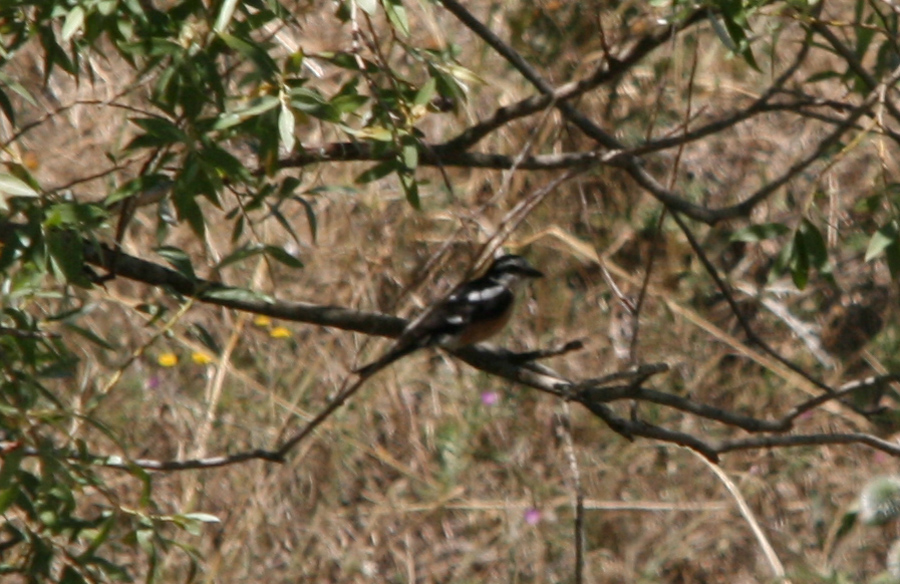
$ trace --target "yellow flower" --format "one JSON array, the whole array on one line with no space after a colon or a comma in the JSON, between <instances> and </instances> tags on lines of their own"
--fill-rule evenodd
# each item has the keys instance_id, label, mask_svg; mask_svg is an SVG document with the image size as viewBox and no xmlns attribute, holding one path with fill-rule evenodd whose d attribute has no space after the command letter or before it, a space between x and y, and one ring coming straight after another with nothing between
<instances>
[{"instance_id":1,"label":"yellow flower","mask_svg":"<svg viewBox=\"0 0 900 584\"><path fill-rule=\"evenodd\" d=\"M178 356L171 352L159 354L157 361L160 366L165 367L174 367L178 362Z\"/></svg>"},{"instance_id":2,"label":"yellow flower","mask_svg":"<svg viewBox=\"0 0 900 584\"><path fill-rule=\"evenodd\" d=\"M270 331L270 336L273 338L290 338L291 334L290 330L283 326L279 326L274 328Z\"/></svg>"},{"instance_id":3,"label":"yellow flower","mask_svg":"<svg viewBox=\"0 0 900 584\"><path fill-rule=\"evenodd\" d=\"M192 353L192 360L194 364L201 365L205 365L210 363L214 360L210 356L205 353L196 351Z\"/></svg>"},{"instance_id":4,"label":"yellow flower","mask_svg":"<svg viewBox=\"0 0 900 584\"><path fill-rule=\"evenodd\" d=\"M271 318L267 316L263 315L257 315L253 320L254 325L258 327L268 327L271 323Z\"/></svg>"}]
</instances>

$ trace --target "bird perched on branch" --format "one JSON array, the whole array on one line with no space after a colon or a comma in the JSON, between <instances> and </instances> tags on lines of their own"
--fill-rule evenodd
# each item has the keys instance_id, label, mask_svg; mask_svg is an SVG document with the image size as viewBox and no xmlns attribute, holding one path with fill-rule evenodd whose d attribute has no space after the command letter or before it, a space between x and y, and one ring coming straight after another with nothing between
<instances>
[{"instance_id":1,"label":"bird perched on branch","mask_svg":"<svg viewBox=\"0 0 900 584\"><path fill-rule=\"evenodd\" d=\"M505 255L496 259L482 276L459 285L444 299L433 305L409 324L391 349L378 359L354 371L362 377L368 377L397 360L421 348L437 346L452 350L483 341L500 332L509 320L513 312L517 289L528 280L543 277L542 273L530 265L525 258L517 255Z\"/></svg>"}]
</instances>

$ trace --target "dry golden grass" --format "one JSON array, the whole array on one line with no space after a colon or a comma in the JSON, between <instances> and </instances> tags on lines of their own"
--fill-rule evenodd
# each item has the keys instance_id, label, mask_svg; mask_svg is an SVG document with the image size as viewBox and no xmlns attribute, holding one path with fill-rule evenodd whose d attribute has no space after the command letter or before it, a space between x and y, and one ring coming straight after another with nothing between
<instances>
[{"instance_id":1,"label":"dry golden grass","mask_svg":"<svg viewBox=\"0 0 900 584\"><path fill-rule=\"evenodd\" d=\"M160 512L205 511L222 519L198 536L181 536L205 558L202 580L210 582L475 582L556 582L573 580L573 476L560 428L569 424L586 501L586 573L590 582L763 582L772 577L756 539L725 488L696 456L684 449L643 440L628 442L576 407L568 420L561 402L468 368L442 352L422 351L383 371L280 465L255 461L214 470L154 475L153 488ZM380 353L387 342L295 323L257 323L248 315L195 304L130 367L96 414L119 432L129 457L176 459L271 446L319 411L357 365ZM549 179L547 174L515 173L502 196L481 207L507 180L500 172L448 169L454 193L447 193L439 172L424 168L423 211L413 212L392 180L313 196L319 234L313 242L302 207L291 210L305 269L290 270L260 261L225 270L220 279L287 299L412 314L454 284L479 245L520 197ZM537 348L562 339L588 338L587 349L547 362L567 375L593 377L621 368L607 341L613 297L593 264L559 232L602 253L613 247L623 250L607 259L622 274L639 272L647 257L636 255L638 232L657 216L660 207L615 171L601 170L558 190L511 238L549 277L534 286L515 323L496 342L512 349ZM728 454L722 465L737 484L795 582L812 582L832 568L860 580L880 572L889 538L873 528L856 530L833 551L826 547L829 535L868 477L900 471L898 462L855 445ZM715 318L699 299L713 289L679 234L665 226L666 255L660 262L642 318L640 359L667 362L673 369L654 386L732 410L773 417L807 396L797 386L735 354L734 347L702 329L685 311L708 323ZM659 81L647 63L619 83L615 99L601 91L579 105L598 120L622 121L621 138L634 140L658 117L656 132L670 131L684 115L691 60L698 59L692 107L701 121L741 106L767 80L736 59L728 60L711 32L660 50L658 61L671 60L669 72ZM784 170L823 130L810 122L773 114L684 148L675 182L714 206L730 204ZM24 138L20 146L39 154L41 180L48 185L67 184L110 166L101 154L125 143L125 111L81 105L54 117ZM82 376L102 386L130 352L145 345L178 308L164 293L118 279L86 295L95 308L83 324L121 344L117 356L83 348ZM422 125L429 136L448 136L496 106L531 94L510 70L437 9L412 8L420 41L443 43L438 32L466 47L461 59L488 83L474 88L461 116L434 115ZM821 183L830 189L822 216L842 216L864 195L879 160L894 164L877 143L859 143L822 176L796 181L793 194L802 201ZM536 150L543 152L584 148L587 142L551 115L542 129L516 123L488 139L483 149L516 153L537 128ZM102 100L118 92L115 64L106 63L108 77L77 87L61 78L42 97L48 110L76 98ZM212 229L201 246L181 227L166 242L191 249L199 273L231 249L229 229ZM307 28L292 39L312 51L347 47L347 30L334 31L330 18L312 12L299 16ZM733 431L646 404L639 410L647 420L699 435L728 437ZM777 349L815 368L797 340L771 315L760 313L757 323ZM137 217L124 242L126 251L153 259L155 217L149 212ZM304 186L347 185L366 166L349 164L304 171ZM422 266L452 236L456 240L442 269L397 303ZM191 354L205 351L193 328L199 324L213 336L225 356L208 364L192 363ZM800 423L807 430L853 427L842 414L818 412ZM275 221L258 217L253 236L271 244L289 241ZM126 505L135 505L140 486L110 470L108 478ZM184 579L186 558L173 549L164 559L163 581ZM558 82L586 51L584 46L562 43ZM168 305L171 312L151 326L135 306L148 301ZM101 179L72 187L84 199L100 199L109 184ZM780 197L757 212L758 222L785 218ZM897 331L887 330L871 353L888 355L897 345ZM852 283L864 270L857 259L840 266L839 280ZM674 152L647 161L658 177L671 172ZM96 451L118 451L97 432L82 429ZM304 143L334 140L311 122ZM207 205L209 225L224 225L224 212ZM162 368L156 359L168 351L180 357L176 366ZM37 88L27 62L18 62L20 79ZM330 71L322 82L327 88L341 84L341 75ZM288 338L273 337L274 326L286 326ZM504 8L523 17L527 10L515 4ZM836 241L850 236L838 223ZM638 288L617 276L631 294Z\"/></svg>"}]
</instances>

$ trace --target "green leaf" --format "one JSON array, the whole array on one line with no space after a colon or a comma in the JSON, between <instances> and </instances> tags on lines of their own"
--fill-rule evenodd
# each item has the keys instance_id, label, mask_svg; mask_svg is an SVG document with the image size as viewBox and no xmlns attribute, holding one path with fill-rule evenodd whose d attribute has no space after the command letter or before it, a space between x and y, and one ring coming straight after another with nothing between
<instances>
[{"instance_id":1,"label":"green leaf","mask_svg":"<svg viewBox=\"0 0 900 584\"><path fill-rule=\"evenodd\" d=\"M449 64L444 67L449 75L458 82L463 84L480 85L486 84L486 81L471 70L456 64Z\"/></svg>"},{"instance_id":2,"label":"green leaf","mask_svg":"<svg viewBox=\"0 0 900 584\"><path fill-rule=\"evenodd\" d=\"M25 452L21 449L14 449L5 453L3 457L3 463L0 467L0 490L5 492L12 486L17 486L19 481L14 485L13 480L16 478L21 461L25 458Z\"/></svg>"},{"instance_id":3,"label":"green leaf","mask_svg":"<svg viewBox=\"0 0 900 584\"><path fill-rule=\"evenodd\" d=\"M147 57L178 57L184 53L184 47L173 40L165 38L152 38L133 43L122 43L120 46L123 52L134 56ZM176 72L175 68L170 67L163 70L163 74L171 75Z\"/></svg>"},{"instance_id":4,"label":"green leaf","mask_svg":"<svg viewBox=\"0 0 900 584\"><path fill-rule=\"evenodd\" d=\"M0 89L0 108L3 112L7 119L13 127L16 127L15 114L15 110L11 102L5 92Z\"/></svg>"},{"instance_id":5,"label":"green leaf","mask_svg":"<svg viewBox=\"0 0 900 584\"><path fill-rule=\"evenodd\" d=\"M84 271L84 263L83 250L80 238L77 234L69 230L57 229L49 229L46 233L46 241L48 249L55 265L70 284L85 288L92 289L93 285L87 277Z\"/></svg>"},{"instance_id":6,"label":"green leaf","mask_svg":"<svg viewBox=\"0 0 900 584\"><path fill-rule=\"evenodd\" d=\"M203 298L213 299L223 301L236 301L255 302L262 301L270 303L274 301L271 297L260 292L251 291L247 289L231 287L222 287L205 291L202 295Z\"/></svg>"},{"instance_id":7,"label":"green leaf","mask_svg":"<svg viewBox=\"0 0 900 584\"><path fill-rule=\"evenodd\" d=\"M877 230L872 237L869 243L865 256L865 261L868 262L883 253L889 246L897 243L898 239L898 226L897 222L892 222Z\"/></svg>"},{"instance_id":8,"label":"green leaf","mask_svg":"<svg viewBox=\"0 0 900 584\"><path fill-rule=\"evenodd\" d=\"M301 49L292 53L286 57L283 62L283 72L288 75L294 75L299 74L302 70L302 65L304 61L305 55L302 49Z\"/></svg>"},{"instance_id":9,"label":"green leaf","mask_svg":"<svg viewBox=\"0 0 900 584\"><path fill-rule=\"evenodd\" d=\"M118 349L117 346L104 339L92 331L81 327L72 323L65 323L64 325L66 328L83 337L89 341L105 349L113 351Z\"/></svg>"},{"instance_id":10,"label":"green leaf","mask_svg":"<svg viewBox=\"0 0 900 584\"><path fill-rule=\"evenodd\" d=\"M711 10L708 14L708 18L714 32L719 39L727 49L733 52L737 52L738 47L725 27L720 19L716 17L714 13Z\"/></svg>"},{"instance_id":11,"label":"green leaf","mask_svg":"<svg viewBox=\"0 0 900 584\"><path fill-rule=\"evenodd\" d=\"M64 202L50 206L47 211L44 225L49 228L56 227L82 227L86 226L90 227L95 226L105 218L106 212L104 208L99 205Z\"/></svg>"},{"instance_id":12,"label":"green leaf","mask_svg":"<svg viewBox=\"0 0 900 584\"><path fill-rule=\"evenodd\" d=\"M64 42L67 42L83 27L85 19L85 12L83 7L79 6L75 6L67 15L61 31L61 37Z\"/></svg>"},{"instance_id":13,"label":"green leaf","mask_svg":"<svg viewBox=\"0 0 900 584\"><path fill-rule=\"evenodd\" d=\"M11 196L32 197L38 197L40 194L25 182L9 173L0 173L0 193L5 193Z\"/></svg>"},{"instance_id":14,"label":"green leaf","mask_svg":"<svg viewBox=\"0 0 900 584\"><path fill-rule=\"evenodd\" d=\"M294 197L304 208L309 226L313 242L315 243L317 238L317 219L311 203L305 197Z\"/></svg>"},{"instance_id":15,"label":"green leaf","mask_svg":"<svg viewBox=\"0 0 900 584\"><path fill-rule=\"evenodd\" d=\"M393 142L393 134L390 129L380 126L373 126L357 130L343 125L341 125L341 129L353 136L365 140L372 140L382 142Z\"/></svg>"},{"instance_id":16,"label":"green leaf","mask_svg":"<svg viewBox=\"0 0 900 584\"><path fill-rule=\"evenodd\" d=\"M791 275L794 283L798 289L803 290L808 282L809 272L809 255L806 248L806 242L799 228L794 237L793 253L790 259L789 267L791 271Z\"/></svg>"},{"instance_id":17,"label":"green leaf","mask_svg":"<svg viewBox=\"0 0 900 584\"><path fill-rule=\"evenodd\" d=\"M271 245L267 245L265 248L265 253L281 263L287 266L298 269L304 266L303 262L289 253L281 247Z\"/></svg>"},{"instance_id":18,"label":"green leaf","mask_svg":"<svg viewBox=\"0 0 900 584\"><path fill-rule=\"evenodd\" d=\"M229 178L238 181L245 181L251 179L251 174L247 168L233 155L227 151L217 146L213 145L200 151L200 161L211 166Z\"/></svg>"},{"instance_id":19,"label":"green leaf","mask_svg":"<svg viewBox=\"0 0 900 584\"><path fill-rule=\"evenodd\" d=\"M804 240L804 246L808 254L810 266L818 271L820 275L827 278L831 279L832 269L828 257L827 244L820 230L808 220L804 219L801 223L799 230Z\"/></svg>"},{"instance_id":20,"label":"green leaf","mask_svg":"<svg viewBox=\"0 0 900 584\"><path fill-rule=\"evenodd\" d=\"M237 242L241 237L243 233L245 222L245 215L241 214L242 215L238 216L233 228L231 238L232 243Z\"/></svg>"},{"instance_id":21,"label":"green leaf","mask_svg":"<svg viewBox=\"0 0 900 584\"><path fill-rule=\"evenodd\" d=\"M38 27L38 35L43 48L44 60L43 71L45 84L53 71L54 66L58 65L66 72L77 78L79 72L63 49L58 43L55 36L54 29L48 24Z\"/></svg>"},{"instance_id":22,"label":"green leaf","mask_svg":"<svg viewBox=\"0 0 900 584\"><path fill-rule=\"evenodd\" d=\"M343 185L322 185L312 188L305 192L305 194L312 195L317 195L325 193L334 193L349 196L354 196L359 194L359 191L354 187Z\"/></svg>"},{"instance_id":23,"label":"green leaf","mask_svg":"<svg viewBox=\"0 0 900 584\"><path fill-rule=\"evenodd\" d=\"M721 9L721 21L710 11L709 18L714 31L726 47L731 51L742 56L747 63L756 71L760 71L759 67L752 52L749 40L745 30L747 17L745 4L739 0L735 1L730 0L718 3Z\"/></svg>"},{"instance_id":24,"label":"green leaf","mask_svg":"<svg viewBox=\"0 0 900 584\"><path fill-rule=\"evenodd\" d=\"M286 230L295 241L300 241L295 231L291 222L279 211L278 207L273 207L270 212L271 214L282 227L282 228Z\"/></svg>"},{"instance_id":25,"label":"green leaf","mask_svg":"<svg viewBox=\"0 0 900 584\"><path fill-rule=\"evenodd\" d=\"M431 102L435 95L437 90L437 81L434 77L430 77L417 92L413 102L416 105L426 106Z\"/></svg>"},{"instance_id":26,"label":"green leaf","mask_svg":"<svg viewBox=\"0 0 900 584\"><path fill-rule=\"evenodd\" d=\"M267 52L259 45L225 32L221 32L217 35L228 46L253 62L261 74L267 79L275 77L278 73L278 68L277 64Z\"/></svg>"},{"instance_id":27,"label":"green leaf","mask_svg":"<svg viewBox=\"0 0 900 584\"><path fill-rule=\"evenodd\" d=\"M162 138L174 143L181 142L185 143L189 142L187 135L176 125L166 119L159 117L154 117L150 118L130 118L130 121L143 129L149 134Z\"/></svg>"},{"instance_id":28,"label":"green leaf","mask_svg":"<svg viewBox=\"0 0 900 584\"><path fill-rule=\"evenodd\" d=\"M403 162L406 169L411 171L418 167L418 149L414 138L409 140L403 139L404 143L401 150Z\"/></svg>"},{"instance_id":29,"label":"green leaf","mask_svg":"<svg viewBox=\"0 0 900 584\"><path fill-rule=\"evenodd\" d=\"M841 549L836 546L852 531L852 530L856 523L859 515L858 510L851 509L842 515L834 536L832 549Z\"/></svg>"},{"instance_id":30,"label":"green leaf","mask_svg":"<svg viewBox=\"0 0 900 584\"><path fill-rule=\"evenodd\" d=\"M371 16L375 14L377 10L377 0L353 0L357 6Z\"/></svg>"},{"instance_id":31,"label":"green leaf","mask_svg":"<svg viewBox=\"0 0 900 584\"><path fill-rule=\"evenodd\" d=\"M790 228L782 223L767 223L765 224L751 225L732 234L730 241L735 242L755 242L773 239L784 235L790 232Z\"/></svg>"},{"instance_id":32,"label":"green leaf","mask_svg":"<svg viewBox=\"0 0 900 584\"><path fill-rule=\"evenodd\" d=\"M205 235L205 220L201 209L195 198L192 194L186 192L182 192L177 196L175 196L173 200L180 219L187 221L196 235L202 239Z\"/></svg>"},{"instance_id":33,"label":"green leaf","mask_svg":"<svg viewBox=\"0 0 900 584\"><path fill-rule=\"evenodd\" d=\"M278 188L278 196L281 198L285 198L289 196L300 186L301 182L297 177L291 176L287 176Z\"/></svg>"},{"instance_id":34,"label":"green leaf","mask_svg":"<svg viewBox=\"0 0 900 584\"><path fill-rule=\"evenodd\" d=\"M14 485L8 488L0 490L0 514L5 513L9 507L16 499L21 494L17 485ZM4 466L6 463L6 456L4 456Z\"/></svg>"},{"instance_id":35,"label":"green leaf","mask_svg":"<svg viewBox=\"0 0 900 584\"><path fill-rule=\"evenodd\" d=\"M400 0L384 0L383 5L390 22L404 37L410 37L410 28L407 14L405 8Z\"/></svg>"},{"instance_id":36,"label":"green leaf","mask_svg":"<svg viewBox=\"0 0 900 584\"><path fill-rule=\"evenodd\" d=\"M216 19L213 29L217 34L223 32L227 29L232 17L237 4L237 0L224 0Z\"/></svg>"},{"instance_id":37,"label":"green leaf","mask_svg":"<svg viewBox=\"0 0 900 584\"><path fill-rule=\"evenodd\" d=\"M154 538L155 534L152 529L138 529L135 533L137 543L144 552L149 555L154 554Z\"/></svg>"},{"instance_id":38,"label":"green leaf","mask_svg":"<svg viewBox=\"0 0 900 584\"><path fill-rule=\"evenodd\" d=\"M8 87L34 107L38 107L38 104L27 88L10 76L0 71L0 83Z\"/></svg>"},{"instance_id":39,"label":"green leaf","mask_svg":"<svg viewBox=\"0 0 900 584\"><path fill-rule=\"evenodd\" d=\"M900 277L900 242L896 241L886 248L885 255L891 275L896 279L896 278Z\"/></svg>"},{"instance_id":40,"label":"green leaf","mask_svg":"<svg viewBox=\"0 0 900 584\"><path fill-rule=\"evenodd\" d=\"M129 197L138 193L149 195L158 191L170 189L173 183L170 177L162 174L148 174L128 181L107 196L103 201L103 205L108 207L119 201Z\"/></svg>"},{"instance_id":41,"label":"green leaf","mask_svg":"<svg viewBox=\"0 0 900 584\"><path fill-rule=\"evenodd\" d=\"M295 122L293 113L287 104L282 104L278 122L279 132L282 144L288 153L293 151L295 144Z\"/></svg>"},{"instance_id":42,"label":"green leaf","mask_svg":"<svg viewBox=\"0 0 900 584\"><path fill-rule=\"evenodd\" d=\"M117 522L117 518L114 513L108 512L106 517L100 525L99 529L95 529L85 534L90 538L88 547L83 554L79 555L79 560L83 561L86 563L92 563L93 557L87 558L93 555L96 551L108 538Z\"/></svg>"},{"instance_id":43,"label":"green leaf","mask_svg":"<svg viewBox=\"0 0 900 584\"><path fill-rule=\"evenodd\" d=\"M856 44L855 51L858 59L863 60L876 32L876 28L871 25L871 19L867 19L870 21L865 23L858 23L853 29L856 35Z\"/></svg>"},{"instance_id":44,"label":"green leaf","mask_svg":"<svg viewBox=\"0 0 900 584\"><path fill-rule=\"evenodd\" d=\"M402 172L398 174L407 200L413 208L418 210L421 209L421 204L418 191L418 184L414 176L410 173Z\"/></svg>"},{"instance_id":45,"label":"green leaf","mask_svg":"<svg viewBox=\"0 0 900 584\"><path fill-rule=\"evenodd\" d=\"M807 83L812 83L829 80L836 78L840 78L841 74L837 72L832 70L833 71L823 71L810 75L806 80Z\"/></svg>"},{"instance_id":46,"label":"green leaf","mask_svg":"<svg viewBox=\"0 0 900 584\"><path fill-rule=\"evenodd\" d=\"M234 251L224 258L217 264L217 268L222 268L227 266L244 260L254 256L259 255L265 252L265 246L257 244L247 244Z\"/></svg>"},{"instance_id":47,"label":"green leaf","mask_svg":"<svg viewBox=\"0 0 900 584\"><path fill-rule=\"evenodd\" d=\"M213 333L203 326L197 323L191 325L190 329L200 342L215 355L221 355L222 350L220 344Z\"/></svg>"},{"instance_id":48,"label":"green leaf","mask_svg":"<svg viewBox=\"0 0 900 584\"><path fill-rule=\"evenodd\" d=\"M356 56L351 53L345 52L321 52L315 56L327 60L337 66L354 71L360 71L359 61ZM363 65L366 73L376 73L381 70L375 63L362 59Z\"/></svg>"},{"instance_id":49,"label":"green leaf","mask_svg":"<svg viewBox=\"0 0 900 584\"><path fill-rule=\"evenodd\" d=\"M332 106L318 91L303 87L299 87L290 90L290 105L302 112L327 121L337 122L339 118L339 114Z\"/></svg>"},{"instance_id":50,"label":"green leaf","mask_svg":"<svg viewBox=\"0 0 900 584\"><path fill-rule=\"evenodd\" d=\"M212 128L216 130L221 130L229 128L239 124L248 119L266 112L278 106L281 102L278 97L271 95L265 95L253 99L248 102L245 107L234 110L221 115Z\"/></svg>"},{"instance_id":51,"label":"green leaf","mask_svg":"<svg viewBox=\"0 0 900 584\"><path fill-rule=\"evenodd\" d=\"M364 184L369 183L382 178L400 169L400 163L395 158L378 164L375 166L365 171L355 178L355 182Z\"/></svg>"},{"instance_id":52,"label":"green leaf","mask_svg":"<svg viewBox=\"0 0 900 584\"><path fill-rule=\"evenodd\" d=\"M353 113L369 101L367 96L356 94L352 94L350 95L339 95L333 98L329 103L335 112L339 114Z\"/></svg>"},{"instance_id":53,"label":"green leaf","mask_svg":"<svg viewBox=\"0 0 900 584\"><path fill-rule=\"evenodd\" d=\"M196 198L197 192L204 192L214 189L204 174L197 156L189 156L184 165L182 171L177 178L173 193L172 200L178 214L179 219L188 221L195 234L202 239L205 233L205 219Z\"/></svg>"},{"instance_id":54,"label":"green leaf","mask_svg":"<svg viewBox=\"0 0 900 584\"><path fill-rule=\"evenodd\" d=\"M192 280L196 280L196 275L193 269L190 257L188 254L179 248L168 246L164 246L154 250L161 256L178 272L182 275Z\"/></svg>"},{"instance_id":55,"label":"green leaf","mask_svg":"<svg viewBox=\"0 0 900 584\"><path fill-rule=\"evenodd\" d=\"M65 566L59 581L60 584L87 584L87 580L76 570L70 566Z\"/></svg>"},{"instance_id":56,"label":"green leaf","mask_svg":"<svg viewBox=\"0 0 900 584\"><path fill-rule=\"evenodd\" d=\"M207 523L221 523L221 520L217 516L210 514L198 512L193 513L189 513L184 515L185 518L196 521Z\"/></svg>"}]
</instances>

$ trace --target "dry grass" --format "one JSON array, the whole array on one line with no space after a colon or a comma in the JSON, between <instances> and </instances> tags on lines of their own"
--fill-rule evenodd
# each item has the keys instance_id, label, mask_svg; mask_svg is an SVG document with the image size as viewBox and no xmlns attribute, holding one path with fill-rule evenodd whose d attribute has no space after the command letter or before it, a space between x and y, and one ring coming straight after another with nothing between
<instances>
[{"instance_id":1,"label":"dry grass","mask_svg":"<svg viewBox=\"0 0 900 584\"><path fill-rule=\"evenodd\" d=\"M443 353L421 351L381 373L282 465L254 462L215 470L154 476L154 494L162 512L197 510L216 514L222 524L183 538L206 558L202 579L211 582L396 582L571 582L573 566L573 481L560 427L570 426L586 499L586 550L588 582L761 582L772 575L751 532L723 485L689 451L644 440L629 443L581 409L565 420L560 402L467 368ZM386 344L349 333L284 322L291 337L275 338L247 315L196 305L132 366L96 414L119 431L129 456L171 459L270 446L320 409L345 379L351 366L375 356ZM449 169L454 193L447 193L438 172L426 169L422 212L411 211L391 180L314 197L319 237L312 242L302 208L291 217L302 236L302 271L262 263L227 269L221 279L284 298L411 314L452 285L486 235L523 194L548 180L546 175L517 173L504 196L475 212L505 180L501 173ZM523 251L550 276L535 285L516 322L497 342L514 350L544 346L555 340L589 339L586 350L548 362L562 372L582 377L606 374L619 367L607 340L613 299L594 266L567 242L545 235L551 227L600 249L622 247L609 261L623 273L634 273L647 258L636 254L638 234L660 208L616 172L600 171L555 193L513 236L514 242L537 236ZM723 462L796 582L812 582L832 568L861 581L881 571L888 538L873 528L856 530L828 556L827 537L870 476L900 471L898 462L859 447L824 447L731 454ZM673 366L656 387L757 416L775 415L806 396L798 388L734 354L728 344L709 335L666 302L715 321L700 299L712 289L678 233L666 227L667 252L642 316L640 359ZM646 132L651 116L658 117L656 132L670 131L683 116L694 41L701 47L693 101L701 121L743 105L766 78L727 58L708 30L690 41L680 40L659 52L672 68L658 81L647 64L620 82L615 100L601 91L581 105L597 119L620 124L619 136L630 141ZM785 169L823 131L813 123L773 114L684 148L676 183L715 206L734 202ZM33 130L20 144L39 154L43 184L62 185L110 165L101 154L124 143L124 111L79 105ZM129 352L147 343L161 323L149 326L135 305L153 301L177 308L162 292L116 280L87 296L96 305L84 324L123 347L115 357L84 348L82 374L102 385ZM413 14L440 27L418 29L422 39L439 44L438 30L466 47L462 60L488 82L475 88L461 117L434 115L424 127L430 136L447 136L496 106L531 93L495 55L483 51L443 13ZM868 190L878 160L892 162L875 143L861 143L820 177L813 173L791 186L798 200L827 185L821 216L843 216ZM117 92L115 64L104 63L110 77L76 87L62 78L42 97L47 108L79 98L102 100ZM346 29L336 36L330 19L311 11L295 41L319 49L347 48ZM200 271L231 248L228 230L212 230L202 247L179 229L166 242L191 248ZM729 436L721 427L650 406L641 406L647 420L701 435ZM551 115L536 145L543 152L584 147L586 142ZM758 324L781 351L814 367L800 345L771 315L760 314ZM457 238L444 269L395 304L425 262L451 236ZM364 167L349 164L304 172L304 185L348 185ZM125 240L127 252L152 257L154 216L139 215ZM203 347L192 330L197 324L209 331L228 356L210 365L193 364L189 356ZM483 149L517 152L534 128L516 123L484 143ZM842 415L820 412L801 423L808 430L852 427ZM164 581L184 578L185 557L173 549L165 558ZM256 223L255 238L285 244L287 237L273 220ZM109 476L125 504L135 504L138 487L112 471ZM96 200L108 185L97 180L74 186L79 197ZM854 282L865 272L857 260L840 265L839 281ZM759 222L785 218L781 197L757 213ZM871 353L891 355L898 335L890 329ZM672 154L648 160L659 177L671 172ZM83 430L97 451L115 451L117 447L87 429ZM37 88L32 63L18 62L20 80ZM160 368L155 357L170 350L181 358L176 367ZM312 123L304 144L333 139ZM855 225L835 225L837 241L843 243ZM209 224L224 224L223 211L208 207ZM584 47L562 45L563 63ZM339 85L341 75L330 70L322 84Z\"/></svg>"}]
</instances>

